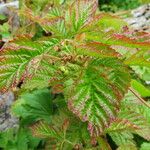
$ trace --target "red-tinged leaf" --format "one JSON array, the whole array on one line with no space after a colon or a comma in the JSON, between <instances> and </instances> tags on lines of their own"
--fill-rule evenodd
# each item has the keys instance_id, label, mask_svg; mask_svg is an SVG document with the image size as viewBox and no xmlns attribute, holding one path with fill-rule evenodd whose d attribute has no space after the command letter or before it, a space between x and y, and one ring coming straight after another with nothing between
<instances>
[{"instance_id":1,"label":"red-tinged leaf","mask_svg":"<svg viewBox=\"0 0 150 150\"><path fill-rule=\"evenodd\" d=\"M64 18L60 16L61 17L48 18L43 18L38 22L43 26L50 26L56 24L58 21L63 20L64 20Z\"/></svg>"},{"instance_id":2,"label":"red-tinged leaf","mask_svg":"<svg viewBox=\"0 0 150 150\"><path fill-rule=\"evenodd\" d=\"M78 43L78 41L83 42L81 41L85 40L85 33L81 33L83 34L79 34L75 36L75 39Z\"/></svg>"},{"instance_id":3,"label":"red-tinged leaf","mask_svg":"<svg viewBox=\"0 0 150 150\"><path fill-rule=\"evenodd\" d=\"M144 42L150 42L150 33L146 32L137 32L134 34L135 38L137 38L139 41Z\"/></svg>"},{"instance_id":4,"label":"red-tinged leaf","mask_svg":"<svg viewBox=\"0 0 150 150\"><path fill-rule=\"evenodd\" d=\"M120 102L124 96L125 92L126 93L129 86L130 78L125 66L118 60L115 58L101 58L92 61L87 68L81 68L82 72L79 76L77 80L76 78L71 79L65 83L65 95L67 100L68 98L68 106L71 111L75 114L83 121L87 121L88 123L88 129L91 134L91 136L98 136L104 133L104 129L108 127L111 122L116 118L116 114L120 106Z\"/></svg>"},{"instance_id":5,"label":"red-tinged leaf","mask_svg":"<svg viewBox=\"0 0 150 150\"><path fill-rule=\"evenodd\" d=\"M19 15L26 17L26 19L27 19L33 22L39 22L41 19L41 17L34 14L34 13L31 9L27 8L26 9L20 10L18 11Z\"/></svg>"},{"instance_id":6,"label":"red-tinged leaf","mask_svg":"<svg viewBox=\"0 0 150 150\"><path fill-rule=\"evenodd\" d=\"M34 42L30 39L21 37L20 39L18 38L7 44L0 53L0 87L1 89L5 88L7 91L10 87L11 88L15 87L21 82L27 83L26 82L30 83L29 89L33 88L40 87L42 88L49 85L49 80L52 79L52 74L57 70L53 69L55 68L53 64L55 61L56 57L52 55L52 51L50 52L42 43L38 42Z\"/></svg>"},{"instance_id":7,"label":"red-tinged leaf","mask_svg":"<svg viewBox=\"0 0 150 150\"><path fill-rule=\"evenodd\" d=\"M57 129L57 127L55 127L44 122L40 121L41 122L38 122L30 127L31 130L33 135L37 137L45 138L49 138L54 139L63 140L63 132L59 130L61 129Z\"/></svg>"},{"instance_id":8,"label":"red-tinged leaf","mask_svg":"<svg viewBox=\"0 0 150 150\"><path fill-rule=\"evenodd\" d=\"M64 17L60 16L54 16L56 17L48 18L43 18L38 22L43 28L46 32L51 32L56 35L59 36L65 35L66 34L66 30Z\"/></svg>"},{"instance_id":9,"label":"red-tinged leaf","mask_svg":"<svg viewBox=\"0 0 150 150\"><path fill-rule=\"evenodd\" d=\"M55 10L54 12L53 9L47 14L41 15L43 14L39 15L35 15L33 11L29 9L24 9L26 10L22 10L21 9L20 14L23 16L28 20L32 22L33 25L33 23L37 23L47 32L55 32L55 34L58 33L66 34L65 33L64 19L63 14L60 13L59 11L60 10ZM57 12L58 12L59 12L58 15ZM55 11L56 11L56 15L55 12Z\"/></svg>"},{"instance_id":10,"label":"red-tinged leaf","mask_svg":"<svg viewBox=\"0 0 150 150\"><path fill-rule=\"evenodd\" d=\"M88 42L90 43L83 44L78 46L79 50L79 53L84 54L91 56L100 57L117 57L121 55L118 53L112 48L108 45L98 42Z\"/></svg>"},{"instance_id":11,"label":"red-tinged leaf","mask_svg":"<svg viewBox=\"0 0 150 150\"><path fill-rule=\"evenodd\" d=\"M118 116L121 119L125 119L129 121L131 123L135 125L135 127L138 127L136 130L136 128L133 130L131 130L131 132L139 135L148 140L150 140L150 127L147 119L141 114L137 112L132 110L134 108L130 107L127 107L125 106L122 108L121 109Z\"/></svg>"},{"instance_id":12,"label":"red-tinged leaf","mask_svg":"<svg viewBox=\"0 0 150 150\"><path fill-rule=\"evenodd\" d=\"M135 38L130 38L121 34L114 34L113 36L108 39L107 43L111 44L112 45L118 45L134 48L140 48L144 50L148 50L150 46L150 42L141 42L139 41Z\"/></svg>"},{"instance_id":13,"label":"red-tinged leaf","mask_svg":"<svg viewBox=\"0 0 150 150\"><path fill-rule=\"evenodd\" d=\"M53 86L52 89L52 93L55 94L62 93L63 91L63 85L61 84L57 84Z\"/></svg>"}]
</instances>

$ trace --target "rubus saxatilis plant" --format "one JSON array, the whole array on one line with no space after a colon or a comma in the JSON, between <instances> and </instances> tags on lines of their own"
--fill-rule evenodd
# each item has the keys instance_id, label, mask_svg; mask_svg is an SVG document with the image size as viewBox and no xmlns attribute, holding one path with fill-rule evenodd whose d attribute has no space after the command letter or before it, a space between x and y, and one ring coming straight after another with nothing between
<instances>
[{"instance_id":1,"label":"rubus saxatilis plant","mask_svg":"<svg viewBox=\"0 0 150 150\"><path fill-rule=\"evenodd\" d=\"M34 35L28 34L17 36L15 38L4 45L0 52L0 87L2 92L13 89L19 86L23 90L30 91L28 90L41 89L47 87L51 87L53 94L61 93L70 111L78 117L76 119L78 123L78 118L87 125L87 129L93 142L95 148L97 145L97 141L105 147L110 148L100 137L105 137L106 133L117 130L122 130L126 128L130 130L134 130L134 132L143 136L149 131L149 127L144 121L139 125L135 120L140 118L136 112L131 116L132 112L131 108L126 110L126 106L130 107L130 105L120 104L129 90L141 100L137 94L130 88L130 84L132 77L132 66L145 66L150 67L149 56L149 49L150 45L148 33L131 32L124 22L117 17L106 14L96 12L98 3L97 0L75 0L72 4L62 5L54 2L50 5L38 15L27 8L18 12L22 15L27 18L28 22L32 24L38 24L49 36L34 39ZM36 125L33 129L38 129L38 131L43 127L49 134L48 135L54 138L58 137L62 137L62 135L57 135L55 130L52 128L46 129L42 123L40 127ZM61 130L67 131L68 123L66 119ZM120 113L121 108L123 108L126 113ZM142 133L141 129L146 129L146 131ZM62 149L64 142L64 141L60 144ZM150 136L145 138L150 140ZM41 131L40 135L45 131ZM73 144L73 148L77 146ZM84 145L81 140L81 145ZM137 132L138 129L141 133Z\"/></svg>"}]
</instances>

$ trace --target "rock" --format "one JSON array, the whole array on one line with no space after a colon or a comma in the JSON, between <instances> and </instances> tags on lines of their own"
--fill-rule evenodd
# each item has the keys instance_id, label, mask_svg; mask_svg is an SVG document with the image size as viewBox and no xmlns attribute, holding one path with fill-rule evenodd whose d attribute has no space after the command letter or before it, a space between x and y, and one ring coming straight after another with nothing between
<instances>
[{"instance_id":1,"label":"rock","mask_svg":"<svg viewBox=\"0 0 150 150\"><path fill-rule=\"evenodd\" d=\"M139 24L139 27L143 26L147 20L146 19L144 16L142 16L138 18L131 18L126 20L130 25Z\"/></svg>"},{"instance_id":2,"label":"rock","mask_svg":"<svg viewBox=\"0 0 150 150\"><path fill-rule=\"evenodd\" d=\"M143 7L139 7L139 8L132 11L131 13L133 16L133 17L137 18L135 17L139 17L143 16L147 8L147 6L141 6Z\"/></svg>"},{"instance_id":3,"label":"rock","mask_svg":"<svg viewBox=\"0 0 150 150\"><path fill-rule=\"evenodd\" d=\"M0 94L0 131L2 131L6 130L10 128L17 127L18 125L18 118L17 118L11 114L11 113L10 109L12 104L14 100L14 94L12 92L8 92L4 94Z\"/></svg>"},{"instance_id":4,"label":"rock","mask_svg":"<svg viewBox=\"0 0 150 150\"><path fill-rule=\"evenodd\" d=\"M139 8L132 11L131 13L133 16L133 17L137 18L135 17L140 17L144 15L148 7L149 6L145 5L140 7Z\"/></svg>"},{"instance_id":5,"label":"rock","mask_svg":"<svg viewBox=\"0 0 150 150\"><path fill-rule=\"evenodd\" d=\"M18 8L19 6L19 1L13 1L15 2L5 3L0 4L0 14L9 15L10 15L10 11L9 8L13 7L14 8Z\"/></svg>"},{"instance_id":6,"label":"rock","mask_svg":"<svg viewBox=\"0 0 150 150\"><path fill-rule=\"evenodd\" d=\"M150 4L146 4L148 5L144 5L136 9L131 12L132 16L133 17L129 18L125 19L125 20L129 25L130 26L134 29L140 31L150 32Z\"/></svg>"},{"instance_id":7,"label":"rock","mask_svg":"<svg viewBox=\"0 0 150 150\"><path fill-rule=\"evenodd\" d=\"M17 13L16 13L10 8L13 8L18 9L19 7L19 1L13 1L15 2L5 3L1 3L0 6L0 14L2 14L8 17L9 18L11 18L11 31L15 31L19 26L19 19Z\"/></svg>"},{"instance_id":8,"label":"rock","mask_svg":"<svg viewBox=\"0 0 150 150\"><path fill-rule=\"evenodd\" d=\"M145 17L148 21L150 18L150 12L149 10L146 14L145 12Z\"/></svg>"}]
</instances>

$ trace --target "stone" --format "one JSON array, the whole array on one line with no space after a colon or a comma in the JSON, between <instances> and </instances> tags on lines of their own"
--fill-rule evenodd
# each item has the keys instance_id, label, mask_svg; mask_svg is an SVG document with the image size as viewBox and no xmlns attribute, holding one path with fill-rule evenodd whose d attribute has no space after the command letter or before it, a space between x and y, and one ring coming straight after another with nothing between
<instances>
[{"instance_id":1,"label":"stone","mask_svg":"<svg viewBox=\"0 0 150 150\"><path fill-rule=\"evenodd\" d=\"M19 26L19 19L17 13L16 13L12 10L9 8L13 8L18 9L19 7L19 1L12 1L14 2L5 3L1 3L0 6L0 14L4 15L9 18L11 18L11 31L16 31L16 30Z\"/></svg>"},{"instance_id":2,"label":"stone","mask_svg":"<svg viewBox=\"0 0 150 150\"><path fill-rule=\"evenodd\" d=\"M4 94L0 94L0 131L3 131L9 129L9 128L18 127L18 118L12 115L11 112L11 106L14 100L14 95L11 91L9 92L8 92Z\"/></svg>"},{"instance_id":3,"label":"stone","mask_svg":"<svg viewBox=\"0 0 150 150\"><path fill-rule=\"evenodd\" d=\"M0 4L0 14L9 15L10 15L10 11L9 8L11 7L18 8L19 6L19 1L13 1L15 2L5 3Z\"/></svg>"},{"instance_id":4,"label":"stone","mask_svg":"<svg viewBox=\"0 0 150 150\"><path fill-rule=\"evenodd\" d=\"M131 13L133 16L134 17L138 17L143 16L146 11L148 7L149 6L145 5L143 6L142 6L132 11Z\"/></svg>"},{"instance_id":5,"label":"stone","mask_svg":"<svg viewBox=\"0 0 150 150\"><path fill-rule=\"evenodd\" d=\"M130 26L134 29L138 31L142 31L149 32L150 30L150 4L148 4L146 5L140 6L140 7L136 9L131 12L132 15L133 16L124 20L128 23L129 27Z\"/></svg>"},{"instance_id":6,"label":"stone","mask_svg":"<svg viewBox=\"0 0 150 150\"><path fill-rule=\"evenodd\" d=\"M150 11L149 11L145 13L145 17L148 21L150 18Z\"/></svg>"}]
</instances>

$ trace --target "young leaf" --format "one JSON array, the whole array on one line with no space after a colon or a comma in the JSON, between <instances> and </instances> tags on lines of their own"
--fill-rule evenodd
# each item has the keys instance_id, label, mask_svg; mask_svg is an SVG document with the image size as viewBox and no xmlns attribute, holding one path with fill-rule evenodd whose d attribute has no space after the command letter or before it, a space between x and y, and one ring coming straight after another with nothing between
<instances>
[{"instance_id":1,"label":"young leaf","mask_svg":"<svg viewBox=\"0 0 150 150\"><path fill-rule=\"evenodd\" d=\"M93 16L95 15L98 3L98 1L96 0L91 1L89 0L76 0L76 2L75 0L71 6L70 5L69 12L69 16L67 16L68 18L66 19L69 24L69 25L73 31L73 32L77 32L78 31L90 22Z\"/></svg>"}]
</instances>

